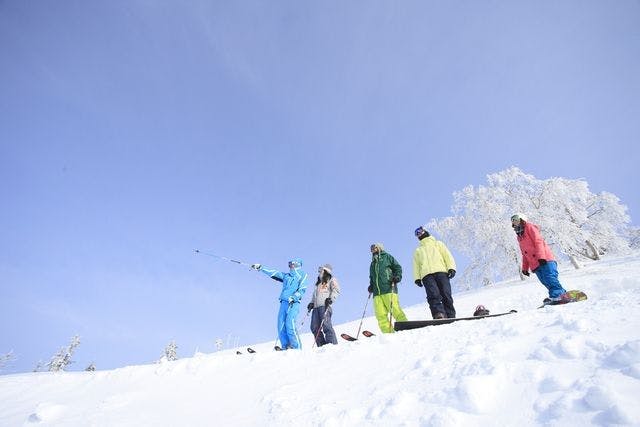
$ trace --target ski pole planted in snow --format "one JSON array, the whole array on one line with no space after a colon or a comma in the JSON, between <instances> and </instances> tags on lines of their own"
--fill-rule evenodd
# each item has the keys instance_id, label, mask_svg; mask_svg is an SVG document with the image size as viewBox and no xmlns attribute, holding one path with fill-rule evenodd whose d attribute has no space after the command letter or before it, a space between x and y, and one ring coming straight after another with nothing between
<instances>
[{"instance_id":1,"label":"ski pole planted in snow","mask_svg":"<svg viewBox=\"0 0 640 427\"><path fill-rule=\"evenodd\" d=\"M356 337L356 339L358 338L361 330L361 328L368 304L368 303L371 298L372 293L370 292L367 299L365 306L360 323Z\"/></svg>"},{"instance_id":2,"label":"ski pole planted in snow","mask_svg":"<svg viewBox=\"0 0 640 427\"><path fill-rule=\"evenodd\" d=\"M316 346L317 344L317 340L319 336L322 331L323 326L325 321L326 315L328 310L332 310L331 309L330 307L326 308L325 309L322 320L319 326L319 328L314 338L314 343L312 347L312 348Z\"/></svg>"}]
</instances>

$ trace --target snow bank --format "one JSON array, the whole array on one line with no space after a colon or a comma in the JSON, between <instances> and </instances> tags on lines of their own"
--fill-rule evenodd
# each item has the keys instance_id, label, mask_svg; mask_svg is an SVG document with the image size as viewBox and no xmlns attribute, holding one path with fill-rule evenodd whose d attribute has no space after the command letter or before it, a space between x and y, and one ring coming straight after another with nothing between
<instances>
[{"instance_id":1,"label":"snow bank","mask_svg":"<svg viewBox=\"0 0 640 427\"><path fill-rule=\"evenodd\" d=\"M391 335L378 335L351 343L342 340L338 346L313 347L311 334L305 334L303 351L273 352L272 342L255 345L256 354L235 355L235 349L156 365L128 367L111 371L9 375L0 377L0 425L99 426L189 425L276 426L426 425L431 426L505 425L640 425L640 410L637 404L640 387L640 255L589 264L584 269L563 271L560 276L567 289L583 289L590 297L586 302L536 309L544 295L544 288L534 280L505 282L490 288L456 295L456 308L461 316L471 314L478 303L486 306L494 313L515 309L519 312L506 316L407 331ZM407 307L409 319L426 318L426 306ZM337 332L356 333L360 321L336 326ZM378 333L374 317L364 320L364 327Z\"/></svg>"}]
</instances>

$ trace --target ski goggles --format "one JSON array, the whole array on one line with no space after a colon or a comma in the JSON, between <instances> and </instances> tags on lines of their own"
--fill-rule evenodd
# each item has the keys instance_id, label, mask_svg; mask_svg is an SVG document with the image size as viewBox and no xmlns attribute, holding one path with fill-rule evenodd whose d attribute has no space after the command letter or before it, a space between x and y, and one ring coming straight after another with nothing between
<instances>
[{"instance_id":1,"label":"ski goggles","mask_svg":"<svg viewBox=\"0 0 640 427\"><path fill-rule=\"evenodd\" d=\"M298 262L294 261L289 261L288 266L291 268L295 268L300 267L300 264Z\"/></svg>"}]
</instances>

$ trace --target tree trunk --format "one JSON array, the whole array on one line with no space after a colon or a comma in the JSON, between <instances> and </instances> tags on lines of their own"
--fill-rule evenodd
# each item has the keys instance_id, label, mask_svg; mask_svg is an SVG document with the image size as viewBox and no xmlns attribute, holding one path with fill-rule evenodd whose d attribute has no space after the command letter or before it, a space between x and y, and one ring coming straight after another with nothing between
<instances>
[{"instance_id":1,"label":"tree trunk","mask_svg":"<svg viewBox=\"0 0 640 427\"><path fill-rule=\"evenodd\" d=\"M593 256L591 258L595 260L600 260L599 252L595 246L591 241L587 240L585 242L592 252Z\"/></svg>"},{"instance_id":2,"label":"tree trunk","mask_svg":"<svg viewBox=\"0 0 640 427\"><path fill-rule=\"evenodd\" d=\"M572 255L569 257L572 264L575 268L576 269L580 269L581 267L577 259L574 255Z\"/></svg>"}]
</instances>

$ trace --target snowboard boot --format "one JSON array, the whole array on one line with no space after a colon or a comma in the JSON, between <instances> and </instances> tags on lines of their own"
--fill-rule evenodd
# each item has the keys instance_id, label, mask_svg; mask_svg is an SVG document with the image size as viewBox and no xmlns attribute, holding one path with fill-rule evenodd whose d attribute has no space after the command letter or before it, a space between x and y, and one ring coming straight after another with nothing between
<instances>
[{"instance_id":1,"label":"snowboard boot","mask_svg":"<svg viewBox=\"0 0 640 427\"><path fill-rule=\"evenodd\" d=\"M439 312L434 315L434 319L444 319L446 316L445 317L444 313Z\"/></svg>"},{"instance_id":2,"label":"snowboard boot","mask_svg":"<svg viewBox=\"0 0 640 427\"><path fill-rule=\"evenodd\" d=\"M554 305L565 304L573 301L573 299L569 293L565 292L557 297L550 298L546 298L543 300L543 304L546 305Z\"/></svg>"}]
</instances>

